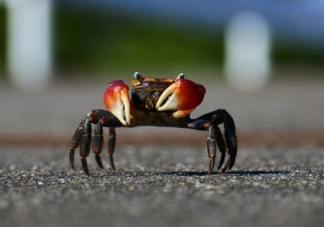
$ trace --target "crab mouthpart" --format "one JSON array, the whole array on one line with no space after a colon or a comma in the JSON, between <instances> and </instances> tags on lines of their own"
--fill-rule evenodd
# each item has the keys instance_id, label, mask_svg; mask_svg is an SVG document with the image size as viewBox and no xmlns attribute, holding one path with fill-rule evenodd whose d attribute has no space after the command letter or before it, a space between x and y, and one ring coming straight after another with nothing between
<instances>
[{"instance_id":1,"label":"crab mouthpart","mask_svg":"<svg viewBox=\"0 0 324 227\"><path fill-rule=\"evenodd\" d=\"M108 111L109 111L125 126L129 126L130 124L130 109L131 109L129 96L128 95L128 86L126 85L121 81L117 81L110 84L109 85L105 93L104 94L104 103Z\"/></svg>"}]
</instances>

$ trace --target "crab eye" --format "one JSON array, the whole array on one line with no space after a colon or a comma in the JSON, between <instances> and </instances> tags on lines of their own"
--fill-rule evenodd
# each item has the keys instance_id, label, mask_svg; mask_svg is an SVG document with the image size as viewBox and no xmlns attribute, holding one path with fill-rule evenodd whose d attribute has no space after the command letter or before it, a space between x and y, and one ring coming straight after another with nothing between
<instances>
[{"instance_id":1,"label":"crab eye","mask_svg":"<svg viewBox=\"0 0 324 227\"><path fill-rule=\"evenodd\" d=\"M135 72L134 74L134 78L138 80L140 80L141 76L138 72Z\"/></svg>"},{"instance_id":2,"label":"crab eye","mask_svg":"<svg viewBox=\"0 0 324 227\"><path fill-rule=\"evenodd\" d=\"M142 84L145 78L137 72L134 73L134 78L139 82L137 83Z\"/></svg>"},{"instance_id":3,"label":"crab eye","mask_svg":"<svg viewBox=\"0 0 324 227\"><path fill-rule=\"evenodd\" d=\"M184 79L185 77L186 76L182 73L180 73L178 77L175 79Z\"/></svg>"}]
</instances>

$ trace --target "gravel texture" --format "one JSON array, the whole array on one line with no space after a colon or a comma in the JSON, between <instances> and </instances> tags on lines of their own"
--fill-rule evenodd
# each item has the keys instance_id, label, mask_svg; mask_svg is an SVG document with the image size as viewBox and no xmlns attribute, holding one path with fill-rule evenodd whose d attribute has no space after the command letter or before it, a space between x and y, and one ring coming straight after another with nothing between
<instances>
[{"instance_id":1,"label":"gravel texture","mask_svg":"<svg viewBox=\"0 0 324 227\"><path fill-rule=\"evenodd\" d=\"M86 176L81 170L79 157L76 157L77 172L71 171L67 159L68 149L64 147L33 148L11 147L0 148L0 223L2 227L9 226L87 226L91 225L120 226L258 226L324 226L324 149L316 147L278 148L264 148L241 149L235 166L231 172L220 175L216 173L206 176L208 161L204 148L200 147L122 146L116 152L115 158L118 174L112 173L108 161L107 153L102 155L107 171L99 170L92 156L88 158L91 177Z\"/></svg>"}]
</instances>

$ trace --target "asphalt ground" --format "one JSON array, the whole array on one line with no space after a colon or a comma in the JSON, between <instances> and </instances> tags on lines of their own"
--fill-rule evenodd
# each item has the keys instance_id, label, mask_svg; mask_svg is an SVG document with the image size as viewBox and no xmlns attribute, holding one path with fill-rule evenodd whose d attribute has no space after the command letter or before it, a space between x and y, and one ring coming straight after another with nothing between
<instances>
[{"instance_id":1,"label":"asphalt ground","mask_svg":"<svg viewBox=\"0 0 324 227\"><path fill-rule=\"evenodd\" d=\"M1 226L145 226L311 226L324 226L324 149L315 147L242 149L237 159L237 163L231 172L221 175L216 173L206 176L208 164L204 149L179 146L145 146L139 147L125 146L119 148L116 157L117 174L112 173L106 161L106 171L100 171L93 159L89 157L90 177L86 176L79 167L76 172L70 171L67 159L67 151L64 147L30 148L1 148L0 199L0 220ZM107 155L102 156L108 161Z\"/></svg>"},{"instance_id":2,"label":"asphalt ground","mask_svg":"<svg viewBox=\"0 0 324 227\"><path fill-rule=\"evenodd\" d=\"M98 168L91 153L88 159L90 178L82 172L79 155L75 157L76 171L72 171L68 163L69 141L82 117L95 108L103 108L102 94L108 83L97 81L58 81L41 94L24 94L5 84L0 85L0 226L85 226L94 225L117 226L305 226L324 226L324 144L322 136L324 125L322 118L324 114L324 80L319 78L307 79L289 79L285 80L274 80L264 89L256 93L241 93L230 89L223 82L215 81L206 83L207 93L204 102L192 115L196 117L214 109L225 108L233 117L237 124L239 143L239 151L235 166L230 172L221 175L215 172L207 177L208 161L205 145L207 133L189 130L153 128L123 129L117 130L117 139L115 162L118 173L113 173L109 164L106 152L102 154L105 170Z\"/></svg>"}]
</instances>

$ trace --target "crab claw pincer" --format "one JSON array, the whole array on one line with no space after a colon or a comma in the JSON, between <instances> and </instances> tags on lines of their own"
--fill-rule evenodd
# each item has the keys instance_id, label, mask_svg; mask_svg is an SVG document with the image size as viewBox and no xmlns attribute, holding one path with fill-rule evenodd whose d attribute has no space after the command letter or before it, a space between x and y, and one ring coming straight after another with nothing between
<instances>
[{"instance_id":1,"label":"crab claw pincer","mask_svg":"<svg viewBox=\"0 0 324 227\"><path fill-rule=\"evenodd\" d=\"M187 79L178 79L172 84L163 92L156 105L156 109L159 111L177 111L173 113L173 117L177 118L184 117L190 114L203 100L206 90L203 85L199 84Z\"/></svg>"},{"instance_id":2,"label":"crab claw pincer","mask_svg":"<svg viewBox=\"0 0 324 227\"><path fill-rule=\"evenodd\" d=\"M104 103L108 111L109 111L116 116L123 125L128 126L130 125L130 110L131 106L129 96L128 94L129 88L122 80L116 80L110 83L109 83L108 87L104 93L103 100L104 98Z\"/></svg>"}]
</instances>

